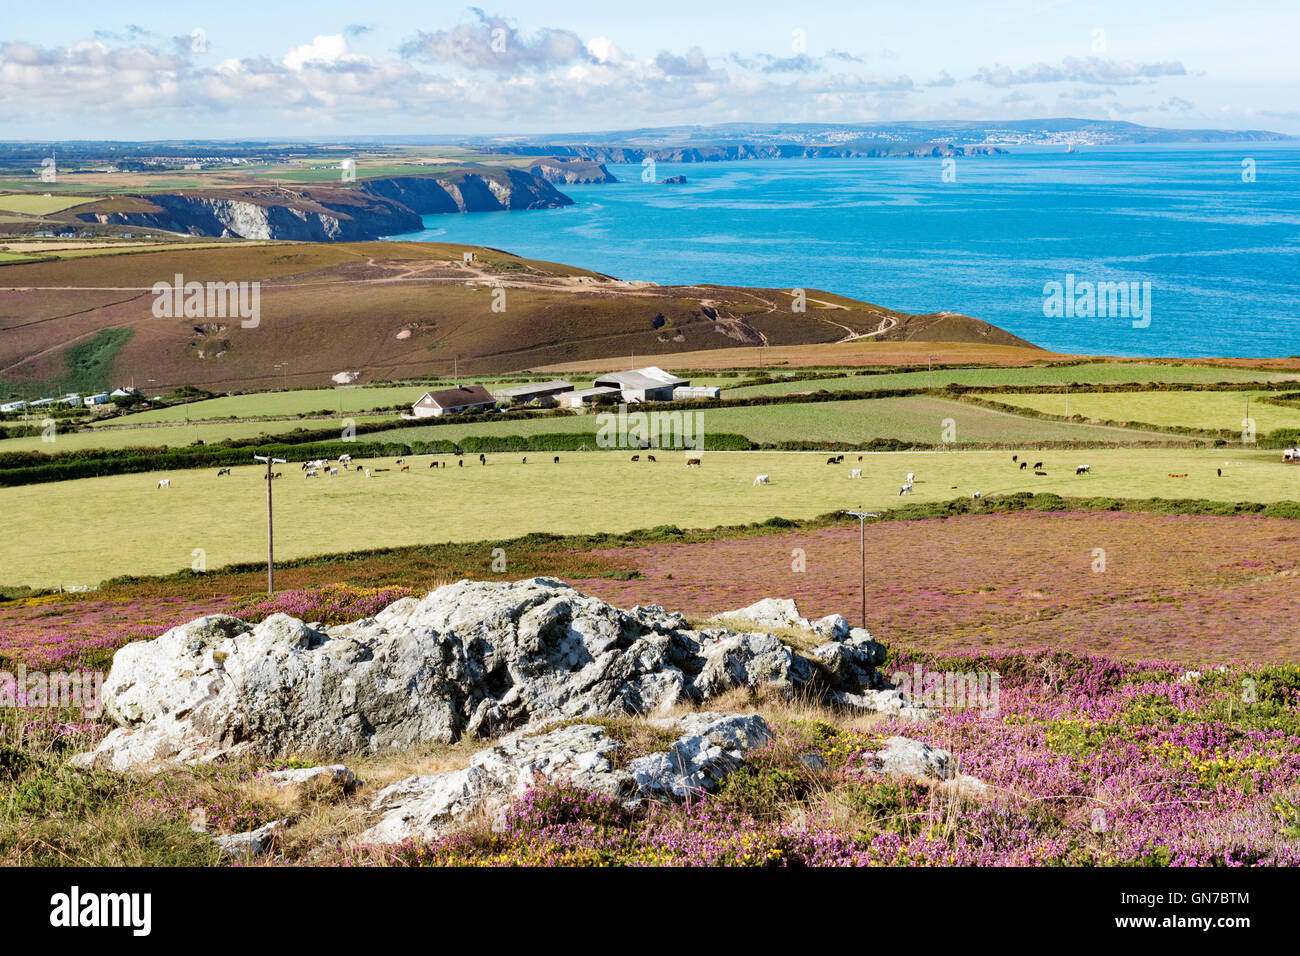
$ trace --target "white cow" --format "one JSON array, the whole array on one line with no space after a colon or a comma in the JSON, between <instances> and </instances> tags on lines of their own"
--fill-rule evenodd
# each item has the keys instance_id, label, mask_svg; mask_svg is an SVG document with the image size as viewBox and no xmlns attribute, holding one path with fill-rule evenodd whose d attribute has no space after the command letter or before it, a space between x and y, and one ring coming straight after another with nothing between
<instances>
[{"instance_id":1,"label":"white cow","mask_svg":"<svg viewBox=\"0 0 1300 956\"><path fill-rule=\"evenodd\" d=\"M307 478L317 477L319 474L318 468L312 467L306 471L305 476Z\"/></svg>"},{"instance_id":2,"label":"white cow","mask_svg":"<svg viewBox=\"0 0 1300 956\"><path fill-rule=\"evenodd\" d=\"M862 478L862 469L852 469L849 474L850 479L857 478Z\"/></svg>"},{"instance_id":3,"label":"white cow","mask_svg":"<svg viewBox=\"0 0 1300 956\"><path fill-rule=\"evenodd\" d=\"M163 488L170 488L170 479L163 479L158 482L157 488Z\"/></svg>"},{"instance_id":4,"label":"white cow","mask_svg":"<svg viewBox=\"0 0 1300 956\"><path fill-rule=\"evenodd\" d=\"M367 478L371 478L371 469L365 467L364 471Z\"/></svg>"},{"instance_id":5,"label":"white cow","mask_svg":"<svg viewBox=\"0 0 1300 956\"><path fill-rule=\"evenodd\" d=\"M906 476L906 482L909 486L914 482L914 473L910 472Z\"/></svg>"},{"instance_id":6,"label":"white cow","mask_svg":"<svg viewBox=\"0 0 1300 956\"><path fill-rule=\"evenodd\" d=\"M913 488L912 484L910 482L904 484L900 489L899 495L901 496L907 494L911 492Z\"/></svg>"},{"instance_id":7,"label":"white cow","mask_svg":"<svg viewBox=\"0 0 1300 956\"><path fill-rule=\"evenodd\" d=\"M330 468L328 473L330 477L334 477L339 475L340 473L338 468Z\"/></svg>"},{"instance_id":8,"label":"white cow","mask_svg":"<svg viewBox=\"0 0 1300 956\"><path fill-rule=\"evenodd\" d=\"M753 484L755 486L766 484L770 484L770 477L766 474L760 474L755 477Z\"/></svg>"},{"instance_id":9,"label":"white cow","mask_svg":"<svg viewBox=\"0 0 1300 956\"><path fill-rule=\"evenodd\" d=\"M981 492L977 491L978 492L973 493L972 498L977 500L982 498Z\"/></svg>"}]
</instances>

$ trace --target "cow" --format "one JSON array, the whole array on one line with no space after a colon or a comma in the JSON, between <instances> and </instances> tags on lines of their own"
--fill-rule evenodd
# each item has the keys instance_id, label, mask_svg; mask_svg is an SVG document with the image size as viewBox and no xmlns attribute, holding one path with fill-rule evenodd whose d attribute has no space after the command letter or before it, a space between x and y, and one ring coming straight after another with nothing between
<instances>
[{"instance_id":1,"label":"cow","mask_svg":"<svg viewBox=\"0 0 1300 956\"><path fill-rule=\"evenodd\" d=\"M1222 477L1222 469L1217 467L1216 472L1217 470L1217 475L1218 477Z\"/></svg>"},{"instance_id":2,"label":"cow","mask_svg":"<svg viewBox=\"0 0 1300 956\"><path fill-rule=\"evenodd\" d=\"M436 461L434 461L429 464L429 468L433 469L439 467L439 463Z\"/></svg>"},{"instance_id":3,"label":"cow","mask_svg":"<svg viewBox=\"0 0 1300 956\"><path fill-rule=\"evenodd\" d=\"M395 464L399 465L403 465L404 463L404 458L400 457L396 459Z\"/></svg>"},{"instance_id":4,"label":"cow","mask_svg":"<svg viewBox=\"0 0 1300 956\"><path fill-rule=\"evenodd\" d=\"M405 472L409 471L409 467L408 465L404 465L398 470L401 472Z\"/></svg>"},{"instance_id":5,"label":"cow","mask_svg":"<svg viewBox=\"0 0 1300 956\"><path fill-rule=\"evenodd\" d=\"M559 456L554 456L553 461L553 463L558 464L560 460Z\"/></svg>"},{"instance_id":6,"label":"cow","mask_svg":"<svg viewBox=\"0 0 1300 956\"><path fill-rule=\"evenodd\" d=\"M906 477L906 482L910 485L914 480L914 473L909 472Z\"/></svg>"},{"instance_id":7,"label":"cow","mask_svg":"<svg viewBox=\"0 0 1300 956\"><path fill-rule=\"evenodd\" d=\"M640 456L638 455L634 455L631 457L631 461L636 462L640 460Z\"/></svg>"},{"instance_id":8,"label":"cow","mask_svg":"<svg viewBox=\"0 0 1300 956\"><path fill-rule=\"evenodd\" d=\"M217 473L217 476L220 477L224 475L230 475L232 470L228 467L220 468Z\"/></svg>"},{"instance_id":9,"label":"cow","mask_svg":"<svg viewBox=\"0 0 1300 956\"><path fill-rule=\"evenodd\" d=\"M857 458L858 463L863 461L863 457L864 456L860 455Z\"/></svg>"},{"instance_id":10,"label":"cow","mask_svg":"<svg viewBox=\"0 0 1300 956\"><path fill-rule=\"evenodd\" d=\"M1028 461L1024 461L1019 464L1020 470L1025 470L1028 466Z\"/></svg>"},{"instance_id":11,"label":"cow","mask_svg":"<svg viewBox=\"0 0 1300 956\"><path fill-rule=\"evenodd\" d=\"M1048 476L1045 471L1037 470L1033 473L1037 476L1042 477Z\"/></svg>"},{"instance_id":12,"label":"cow","mask_svg":"<svg viewBox=\"0 0 1300 956\"><path fill-rule=\"evenodd\" d=\"M485 465L486 461L485 454L480 453L479 458L481 465Z\"/></svg>"},{"instance_id":13,"label":"cow","mask_svg":"<svg viewBox=\"0 0 1300 956\"><path fill-rule=\"evenodd\" d=\"M305 474L304 477L308 479L319 476L319 471L313 468L308 470Z\"/></svg>"},{"instance_id":14,"label":"cow","mask_svg":"<svg viewBox=\"0 0 1300 956\"><path fill-rule=\"evenodd\" d=\"M352 460L352 456L349 454L346 454L339 456L338 461L342 464L349 464Z\"/></svg>"},{"instance_id":15,"label":"cow","mask_svg":"<svg viewBox=\"0 0 1300 956\"><path fill-rule=\"evenodd\" d=\"M850 479L858 478L862 478L862 469L852 469L849 474Z\"/></svg>"},{"instance_id":16,"label":"cow","mask_svg":"<svg viewBox=\"0 0 1300 956\"><path fill-rule=\"evenodd\" d=\"M753 484L755 486L766 484L770 484L770 477L766 474L760 474L755 477Z\"/></svg>"},{"instance_id":17,"label":"cow","mask_svg":"<svg viewBox=\"0 0 1300 956\"><path fill-rule=\"evenodd\" d=\"M463 459L459 459L458 462L459 467L464 467L464 463Z\"/></svg>"},{"instance_id":18,"label":"cow","mask_svg":"<svg viewBox=\"0 0 1300 956\"><path fill-rule=\"evenodd\" d=\"M702 467L701 458L689 458L686 462L686 467Z\"/></svg>"},{"instance_id":19,"label":"cow","mask_svg":"<svg viewBox=\"0 0 1300 956\"><path fill-rule=\"evenodd\" d=\"M157 488L170 488L170 479L163 479L158 482Z\"/></svg>"},{"instance_id":20,"label":"cow","mask_svg":"<svg viewBox=\"0 0 1300 956\"><path fill-rule=\"evenodd\" d=\"M277 479L281 478L283 473L278 471L276 473L275 471L273 478Z\"/></svg>"},{"instance_id":21,"label":"cow","mask_svg":"<svg viewBox=\"0 0 1300 956\"><path fill-rule=\"evenodd\" d=\"M647 460L650 462L655 462L657 461L654 455L647 455Z\"/></svg>"},{"instance_id":22,"label":"cow","mask_svg":"<svg viewBox=\"0 0 1300 956\"><path fill-rule=\"evenodd\" d=\"M911 483L903 484L898 495L902 496L911 492L913 487Z\"/></svg>"},{"instance_id":23,"label":"cow","mask_svg":"<svg viewBox=\"0 0 1300 956\"><path fill-rule=\"evenodd\" d=\"M1076 475L1089 474L1090 472L1090 466L1086 465L1076 466Z\"/></svg>"},{"instance_id":24,"label":"cow","mask_svg":"<svg viewBox=\"0 0 1300 956\"><path fill-rule=\"evenodd\" d=\"M339 476L340 472L338 468L330 468L328 472L329 477L334 477ZM405 468L402 470L406 470Z\"/></svg>"},{"instance_id":25,"label":"cow","mask_svg":"<svg viewBox=\"0 0 1300 956\"><path fill-rule=\"evenodd\" d=\"M1018 454L1013 454L1011 459L1013 463L1017 461L1018 459Z\"/></svg>"},{"instance_id":26,"label":"cow","mask_svg":"<svg viewBox=\"0 0 1300 956\"><path fill-rule=\"evenodd\" d=\"M832 457L828 458L826 464L829 465L835 465L837 462L836 458L832 456Z\"/></svg>"},{"instance_id":27,"label":"cow","mask_svg":"<svg viewBox=\"0 0 1300 956\"><path fill-rule=\"evenodd\" d=\"M371 469L365 467L364 471L365 477L369 478L373 476L372 475Z\"/></svg>"},{"instance_id":28,"label":"cow","mask_svg":"<svg viewBox=\"0 0 1300 956\"><path fill-rule=\"evenodd\" d=\"M522 464L526 465L527 461L527 457L523 456L522 460Z\"/></svg>"},{"instance_id":29,"label":"cow","mask_svg":"<svg viewBox=\"0 0 1300 956\"><path fill-rule=\"evenodd\" d=\"M1043 462L1041 461L1036 463L1032 466L1034 470L1038 470L1043 468Z\"/></svg>"},{"instance_id":30,"label":"cow","mask_svg":"<svg viewBox=\"0 0 1300 956\"><path fill-rule=\"evenodd\" d=\"M972 495L972 500L978 500L982 498L981 492L977 491Z\"/></svg>"}]
</instances>

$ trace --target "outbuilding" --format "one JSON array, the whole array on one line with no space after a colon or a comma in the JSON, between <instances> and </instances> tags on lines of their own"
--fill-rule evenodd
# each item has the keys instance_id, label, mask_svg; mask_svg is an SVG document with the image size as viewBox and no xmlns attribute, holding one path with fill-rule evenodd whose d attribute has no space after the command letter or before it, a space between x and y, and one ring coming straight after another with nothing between
<instances>
[{"instance_id":1,"label":"outbuilding","mask_svg":"<svg viewBox=\"0 0 1300 956\"><path fill-rule=\"evenodd\" d=\"M558 400L560 405L565 408L578 409L594 403L603 397L616 398L620 396L620 391L617 387L600 386L585 389L568 391L559 395Z\"/></svg>"},{"instance_id":2,"label":"outbuilding","mask_svg":"<svg viewBox=\"0 0 1300 956\"><path fill-rule=\"evenodd\" d=\"M527 384L501 389L493 393L496 400L507 405L522 405L537 401L545 405L555 405L558 395L575 390L571 382L561 380L552 380L544 382Z\"/></svg>"}]
</instances>

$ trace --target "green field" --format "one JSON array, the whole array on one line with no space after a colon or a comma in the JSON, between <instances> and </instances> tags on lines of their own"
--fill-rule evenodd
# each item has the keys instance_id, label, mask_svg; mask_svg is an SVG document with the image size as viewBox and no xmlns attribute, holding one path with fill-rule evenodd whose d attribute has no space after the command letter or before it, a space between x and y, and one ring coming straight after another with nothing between
<instances>
[{"instance_id":1,"label":"green field","mask_svg":"<svg viewBox=\"0 0 1300 956\"><path fill-rule=\"evenodd\" d=\"M0 210L37 216L48 215L69 208L98 200L103 197L95 196L43 195L32 193L16 193L0 196Z\"/></svg>"},{"instance_id":2,"label":"green field","mask_svg":"<svg viewBox=\"0 0 1300 956\"><path fill-rule=\"evenodd\" d=\"M921 396L895 398L699 409L704 433L741 433L755 442L810 441L865 443L876 438L895 438L906 442L941 444L945 419L952 419L956 423L955 444L1060 441L1118 442L1161 439L1161 433L1035 420L961 403ZM593 432L597 430L596 414L577 416L408 428L366 436L404 441L439 439L455 440L472 435L490 436Z\"/></svg>"},{"instance_id":3,"label":"green field","mask_svg":"<svg viewBox=\"0 0 1300 956\"><path fill-rule=\"evenodd\" d=\"M134 428L110 429L103 428L87 431L62 433L56 429L54 442L46 442L39 436L0 440L0 452L38 451L47 453L94 448L157 447L183 447L201 441L211 445L226 439L251 439L262 435L279 436L298 428L313 430L341 428L341 418L335 417L326 419L295 419L267 422L210 422ZM394 416L375 416L349 415L357 423L391 420ZM34 415L31 421L39 426L42 417Z\"/></svg>"},{"instance_id":4,"label":"green field","mask_svg":"<svg viewBox=\"0 0 1300 956\"><path fill-rule=\"evenodd\" d=\"M428 388L414 385L358 388L327 388L232 395L125 415L104 423L108 425L136 425L163 422L195 421L234 418L270 417L327 412L331 414L350 414L401 405L412 405Z\"/></svg>"},{"instance_id":5,"label":"green field","mask_svg":"<svg viewBox=\"0 0 1300 956\"><path fill-rule=\"evenodd\" d=\"M1248 404L1259 438L1276 429L1300 427L1300 408L1279 406L1256 400L1267 393L1252 392L1161 391L1157 392L1079 393L1068 395L1068 414L1113 421L1123 421L1161 426L1173 425L1200 429L1242 431ZM1024 393L987 396L995 401L1057 415L1067 415L1065 394Z\"/></svg>"},{"instance_id":6,"label":"green field","mask_svg":"<svg viewBox=\"0 0 1300 956\"><path fill-rule=\"evenodd\" d=\"M283 466L284 477L275 484L276 548L282 558L443 541L487 541L537 533L616 532L667 524L688 528L751 522L774 516L805 518L849 507L884 508L899 504L898 487L909 470L917 474L910 503L1030 490L1068 495L1186 498L1255 501L1300 500L1300 468L1281 464L1276 452L1232 450L1228 465L1223 451L1110 449L1029 453L1047 465L1048 478L1017 470L1005 452L914 452L871 454L830 467L821 453L705 453L701 469L686 469L682 452L659 452L656 465L616 452L561 453L559 465L539 454L525 465L514 455L492 455L486 468L471 459L463 467L429 470L427 458L413 458L410 472L401 473L390 459L381 464L392 469L368 479L354 471L305 481L297 464ZM90 584L124 573L164 573L190 567L200 556L208 568L265 557L265 496L261 468L249 465L218 479L215 469L158 474L136 474L0 489L0 512L17 517L0 547L0 582L17 585ZM1092 476L1075 477L1074 466L1090 463ZM756 474L771 475L771 485L753 486ZM849 479L849 468L862 468L865 478ZM171 478L171 489L156 488L159 477Z\"/></svg>"},{"instance_id":7,"label":"green field","mask_svg":"<svg viewBox=\"0 0 1300 956\"><path fill-rule=\"evenodd\" d=\"M882 373L866 375L854 375L820 380L780 382L726 390L725 397L735 398L817 391L849 391L879 389L940 387L952 384L961 384L974 386L1137 383L1158 382L1198 384L1226 382L1260 382L1287 379L1300 380L1296 375L1251 369L1189 365L1161 365L1110 363L1088 363L1075 365L1011 368L982 368Z\"/></svg>"}]
</instances>

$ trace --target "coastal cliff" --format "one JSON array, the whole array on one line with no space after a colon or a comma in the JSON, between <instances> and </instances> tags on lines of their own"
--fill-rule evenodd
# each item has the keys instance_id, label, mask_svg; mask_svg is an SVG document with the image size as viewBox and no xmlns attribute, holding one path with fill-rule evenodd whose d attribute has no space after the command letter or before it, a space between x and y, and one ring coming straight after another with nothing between
<instances>
[{"instance_id":1,"label":"coastal cliff","mask_svg":"<svg viewBox=\"0 0 1300 956\"><path fill-rule=\"evenodd\" d=\"M610 173L602 163L578 158L547 157L530 164L529 171L551 183L570 185L577 184L600 184L618 182L617 178Z\"/></svg>"},{"instance_id":2,"label":"coastal cliff","mask_svg":"<svg viewBox=\"0 0 1300 956\"><path fill-rule=\"evenodd\" d=\"M1006 153L1002 148L985 145L959 145L935 142L911 143L889 142L868 142L831 145L772 144L745 144L654 148L599 145L505 145L492 147L494 152L517 155L543 155L555 159L567 157L598 163L637 164L649 159L658 162L686 163L717 162L759 159L823 158L908 158L985 156Z\"/></svg>"},{"instance_id":3,"label":"coastal cliff","mask_svg":"<svg viewBox=\"0 0 1300 956\"><path fill-rule=\"evenodd\" d=\"M151 228L199 236L308 241L362 241L422 229L422 216L446 213L557 208L573 202L543 177L524 170L491 168L461 170L438 176L400 176L294 187L271 186L226 190L189 190L179 192L120 196L89 205L76 214L81 221Z\"/></svg>"}]
</instances>

